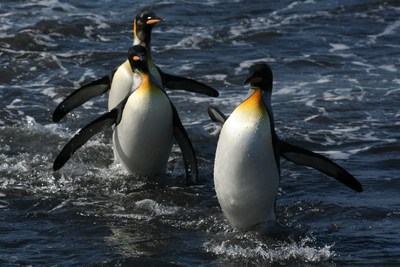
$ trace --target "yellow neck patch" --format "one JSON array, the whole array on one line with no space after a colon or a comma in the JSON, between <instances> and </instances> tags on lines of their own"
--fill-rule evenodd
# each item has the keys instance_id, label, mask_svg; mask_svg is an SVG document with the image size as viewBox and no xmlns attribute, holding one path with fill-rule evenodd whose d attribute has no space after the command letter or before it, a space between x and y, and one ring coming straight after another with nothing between
<instances>
[{"instance_id":1,"label":"yellow neck patch","mask_svg":"<svg viewBox=\"0 0 400 267\"><path fill-rule=\"evenodd\" d=\"M147 92L148 93L157 93L162 91L151 81L151 80L150 76L147 74L141 73L141 83L137 91L143 93Z\"/></svg>"},{"instance_id":2,"label":"yellow neck patch","mask_svg":"<svg viewBox=\"0 0 400 267\"><path fill-rule=\"evenodd\" d=\"M143 74L142 72L141 76L141 80L142 79L140 87L137 89L146 89L151 87L151 83L150 78L147 74Z\"/></svg>"},{"instance_id":3,"label":"yellow neck patch","mask_svg":"<svg viewBox=\"0 0 400 267\"><path fill-rule=\"evenodd\" d=\"M136 18L134 21L133 30L134 38L137 40L139 40L137 36L137 31Z\"/></svg>"},{"instance_id":4,"label":"yellow neck patch","mask_svg":"<svg viewBox=\"0 0 400 267\"><path fill-rule=\"evenodd\" d=\"M266 109L263 102L262 97L262 93L261 89L257 88L251 88L256 90L255 91L255 92L241 104L239 106L237 109L241 112L250 113L257 116L262 116L266 113Z\"/></svg>"}]
</instances>

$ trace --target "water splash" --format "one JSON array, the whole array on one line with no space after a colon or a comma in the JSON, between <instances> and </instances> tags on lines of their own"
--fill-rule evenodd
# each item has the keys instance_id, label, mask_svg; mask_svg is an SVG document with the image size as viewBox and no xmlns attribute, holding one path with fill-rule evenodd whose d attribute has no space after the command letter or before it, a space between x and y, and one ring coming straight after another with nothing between
<instances>
[{"instance_id":1,"label":"water splash","mask_svg":"<svg viewBox=\"0 0 400 267\"><path fill-rule=\"evenodd\" d=\"M204 244L206 250L220 257L224 261L245 262L263 264L279 263L283 264L292 261L307 263L319 263L324 262L332 258L336 254L332 249L333 245L325 245L322 247L315 245L316 241L315 238L309 237L304 237L297 241L285 241L269 240L265 242L250 235L246 234L238 240L224 240L221 242L209 241Z\"/></svg>"}]
</instances>

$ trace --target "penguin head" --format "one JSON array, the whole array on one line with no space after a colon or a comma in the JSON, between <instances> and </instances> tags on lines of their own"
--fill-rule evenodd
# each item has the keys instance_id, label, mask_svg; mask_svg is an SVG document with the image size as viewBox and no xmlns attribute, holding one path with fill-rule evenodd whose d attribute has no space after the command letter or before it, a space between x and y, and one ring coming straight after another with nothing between
<instances>
[{"instance_id":1,"label":"penguin head","mask_svg":"<svg viewBox=\"0 0 400 267\"><path fill-rule=\"evenodd\" d=\"M148 54L147 49L144 47L139 45L135 45L128 49L128 59L131 67L133 71L138 70L142 72L148 72L147 56Z\"/></svg>"},{"instance_id":2,"label":"penguin head","mask_svg":"<svg viewBox=\"0 0 400 267\"><path fill-rule=\"evenodd\" d=\"M134 28L133 30L135 38L136 39L140 42L145 44L145 45L149 43L151 38L151 31L154 25L156 25L158 22L165 21L159 17L153 12L146 9L142 9L137 15L134 21Z\"/></svg>"},{"instance_id":3,"label":"penguin head","mask_svg":"<svg viewBox=\"0 0 400 267\"><path fill-rule=\"evenodd\" d=\"M249 71L249 75L244 82L244 84L250 83L250 88L255 89L260 89L265 91L272 92L273 76L271 68L265 63L259 63L250 67Z\"/></svg>"}]
</instances>

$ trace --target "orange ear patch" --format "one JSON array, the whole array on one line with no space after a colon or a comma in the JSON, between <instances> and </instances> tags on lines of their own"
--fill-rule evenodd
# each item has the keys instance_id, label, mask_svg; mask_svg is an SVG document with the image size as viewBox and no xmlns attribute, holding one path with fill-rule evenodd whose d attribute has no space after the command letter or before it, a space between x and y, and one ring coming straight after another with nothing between
<instances>
[{"instance_id":1,"label":"orange ear patch","mask_svg":"<svg viewBox=\"0 0 400 267\"><path fill-rule=\"evenodd\" d=\"M257 78L253 78L251 81L251 83L257 83L262 81L262 78L260 77L255 77Z\"/></svg>"},{"instance_id":2,"label":"orange ear patch","mask_svg":"<svg viewBox=\"0 0 400 267\"><path fill-rule=\"evenodd\" d=\"M133 56L133 60L135 61L139 61L140 59L140 57L138 56Z\"/></svg>"},{"instance_id":3,"label":"orange ear patch","mask_svg":"<svg viewBox=\"0 0 400 267\"><path fill-rule=\"evenodd\" d=\"M134 38L137 39L138 39L137 32L136 33L137 29L137 27L136 18L134 21L133 30Z\"/></svg>"}]
</instances>

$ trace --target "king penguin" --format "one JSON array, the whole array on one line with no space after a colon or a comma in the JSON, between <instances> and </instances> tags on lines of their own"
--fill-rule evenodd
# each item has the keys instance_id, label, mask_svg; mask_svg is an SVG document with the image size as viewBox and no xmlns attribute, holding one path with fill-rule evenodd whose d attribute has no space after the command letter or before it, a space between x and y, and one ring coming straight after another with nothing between
<instances>
[{"instance_id":1,"label":"king penguin","mask_svg":"<svg viewBox=\"0 0 400 267\"><path fill-rule=\"evenodd\" d=\"M129 173L141 176L159 176L165 174L174 138L182 151L188 183L193 183L197 181L198 174L196 157L191 143L174 106L158 81L149 71L147 48L136 44L128 51L128 60L131 72L139 75L140 83L138 87L133 89L112 109L80 130L64 147L54 162L53 169L58 170L68 161L72 154L90 139L94 135L108 128L113 126L113 142L114 154Z\"/></svg>"},{"instance_id":2,"label":"king penguin","mask_svg":"<svg viewBox=\"0 0 400 267\"><path fill-rule=\"evenodd\" d=\"M362 186L353 176L344 169L324 156L290 144L278 139L275 130L271 101L273 77L270 67L265 62L251 66L249 77L245 80L245 84L250 83L250 96L236 108L228 118L215 107L209 107L210 118L224 123L222 127L217 145L214 169L214 181L217 198L225 216L232 226L239 229L263 232L276 220L275 205L280 179L280 156L297 164L312 167L342 182L357 192L362 192Z\"/></svg>"},{"instance_id":3,"label":"king penguin","mask_svg":"<svg viewBox=\"0 0 400 267\"><path fill-rule=\"evenodd\" d=\"M98 96L110 91L108 105L108 111L113 108L128 94L132 87L136 87L140 82L135 74L130 71L130 65L128 60L127 60L110 74L86 84L74 91L61 102L56 108L53 113L53 121L58 122L67 114L74 109L96 96ZM147 63L150 72L163 86L171 90L175 90L182 89L188 91L202 94L213 97L217 97L219 95L218 91L200 82L187 78L166 73L154 64L151 53L151 32L154 26L158 23L164 21L153 12L147 9L140 10L134 20L133 33L134 38L133 45L140 45L146 48L148 52Z\"/></svg>"}]
</instances>

